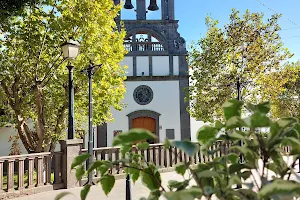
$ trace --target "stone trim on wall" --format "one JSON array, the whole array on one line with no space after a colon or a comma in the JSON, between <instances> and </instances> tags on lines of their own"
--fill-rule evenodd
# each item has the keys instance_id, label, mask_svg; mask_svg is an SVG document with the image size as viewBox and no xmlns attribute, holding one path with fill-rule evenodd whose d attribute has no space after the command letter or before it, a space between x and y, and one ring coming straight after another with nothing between
<instances>
[{"instance_id":1,"label":"stone trim on wall","mask_svg":"<svg viewBox=\"0 0 300 200\"><path fill-rule=\"evenodd\" d=\"M156 128L157 142L160 142L159 125L159 118L161 114L158 113L154 111L148 110L139 110L128 114L127 117L128 115L128 119L129 129L133 128L132 127L132 123L133 119L135 119L141 117L147 117L155 119L156 123Z\"/></svg>"},{"instance_id":2,"label":"stone trim on wall","mask_svg":"<svg viewBox=\"0 0 300 200\"><path fill-rule=\"evenodd\" d=\"M180 76L175 75L171 76L128 76L126 80L124 81L165 81L180 80L184 80L189 79L189 76L185 75L186 76Z\"/></svg>"}]
</instances>

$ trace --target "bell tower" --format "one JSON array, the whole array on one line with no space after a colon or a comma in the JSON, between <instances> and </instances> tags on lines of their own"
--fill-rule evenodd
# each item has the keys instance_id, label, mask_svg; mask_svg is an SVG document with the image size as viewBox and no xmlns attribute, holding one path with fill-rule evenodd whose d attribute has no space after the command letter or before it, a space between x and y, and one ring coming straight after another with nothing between
<instances>
[{"instance_id":1,"label":"bell tower","mask_svg":"<svg viewBox=\"0 0 300 200\"><path fill-rule=\"evenodd\" d=\"M157 136L157 140L149 142L163 142L165 138L180 140L191 140L190 125L190 117L187 111L189 102L185 100L186 90L189 85L188 69L186 43L183 37L178 33L178 20L175 19L174 4L174 0L161 0L161 4L159 8L156 0L137 0L134 6L131 0L125 0L124 9L128 9L136 13L136 20L123 20L120 15L116 21L122 20L127 33L124 43L124 47L128 52L124 59L119 65L126 66L127 78L125 82L127 90L123 102L126 106L122 111L112 110L113 114L114 122L110 122L98 128L98 147L103 146L111 146L113 138L118 133L127 131L132 128L144 128L149 130ZM161 9L161 19L157 20L147 19L147 15L151 12L156 12ZM99 140L100 135L106 135L107 143L99 145L101 138ZM120 0L113 0L116 5L120 4Z\"/></svg>"}]
</instances>

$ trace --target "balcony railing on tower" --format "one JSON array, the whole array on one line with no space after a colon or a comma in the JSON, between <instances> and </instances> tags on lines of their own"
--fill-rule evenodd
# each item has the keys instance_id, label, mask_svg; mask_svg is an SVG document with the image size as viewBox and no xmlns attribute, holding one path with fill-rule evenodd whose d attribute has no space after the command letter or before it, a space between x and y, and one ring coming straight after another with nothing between
<instances>
[{"instance_id":1,"label":"balcony railing on tower","mask_svg":"<svg viewBox=\"0 0 300 200\"><path fill-rule=\"evenodd\" d=\"M124 42L124 46L126 50L131 52L132 51L137 51L141 52L150 51L156 51L160 52L165 51L164 47L163 46L160 42Z\"/></svg>"}]
</instances>

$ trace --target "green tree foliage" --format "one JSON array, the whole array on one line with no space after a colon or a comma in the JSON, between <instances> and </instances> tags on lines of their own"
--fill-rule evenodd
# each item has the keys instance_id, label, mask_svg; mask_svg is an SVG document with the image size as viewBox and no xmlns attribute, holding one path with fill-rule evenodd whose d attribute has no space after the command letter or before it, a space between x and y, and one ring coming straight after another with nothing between
<instances>
[{"instance_id":1,"label":"green tree foliage","mask_svg":"<svg viewBox=\"0 0 300 200\"><path fill-rule=\"evenodd\" d=\"M223 28L218 28L218 22L207 16L206 23L208 30L206 36L200 39L197 43L193 44L189 55L191 70L191 81L190 94L191 104L190 111L193 116L204 121L208 121L212 122L214 119L222 117L222 110L221 106L227 98L237 98L237 80L239 79L242 85L242 89L241 96L243 100L255 103L266 101L272 101L278 98L285 90L285 84L290 80L294 79L296 73L280 73L287 68L288 64L284 64L292 55L284 46L279 35L280 28L278 22L280 15L274 15L265 22L263 13L251 13L247 10L242 17L238 11L233 10L230 16L230 22Z\"/></svg>"},{"instance_id":2,"label":"green tree foliage","mask_svg":"<svg viewBox=\"0 0 300 200\"><path fill-rule=\"evenodd\" d=\"M0 19L1 21L5 20L9 17L15 15L16 15L22 11L26 6L37 1L38 0L0 0Z\"/></svg>"},{"instance_id":3,"label":"green tree foliage","mask_svg":"<svg viewBox=\"0 0 300 200\"><path fill-rule=\"evenodd\" d=\"M28 152L37 152L54 150L55 144L62 135L66 127L66 117L68 105L68 71L65 65L70 64L74 65L75 103L75 113L77 126L79 130L83 120L87 113L88 100L87 96L88 86L87 76L79 72L87 67L91 60L96 65L103 65L96 72L93 77L94 124L100 124L111 119L110 108L122 109L120 102L126 89L122 81L126 78L118 63L123 59L125 52L123 45L124 31L118 31L118 27L114 19L118 14L121 8L120 6L115 6L112 0L97 0L93 1L87 0L78 1L72 0L44 0L26 7L20 15L12 17L1 24L0 34L0 81L1 85L0 90L1 109L7 114L1 118L2 122L9 121L15 123L20 138ZM63 59L60 45L70 38L80 41L80 55L71 64ZM34 122L34 128L28 125L29 118ZM14 116L12 120L6 116Z\"/></svg>"},{"instance_id":4,"label":"green tree foliage","mask_svg":"<svg viewBox=\"0 0 300 200\"><path fill-rule=\"evenodd\" d=\"M272 101L275 106L272 107L272 114L276 117L284 117L291 116L296 117L300 119L300 95L299 97L300 91L300 75L299 77L300 69L300 61L299 61L294 64L289 65L287 69L283 72L288 73L298 73L298 76L294 77L294 79L289 79L287 83L285 85L285 89L281 95L277 98ZM276 72L275 75L276 77Z\"/></svg>"},{"instance_id":5,"label":"green tree foliage","mask_svg":"<svg viewBox=\"0 0 300 200\"><path fill-rule=\"evenodd\" d=\"M131 147L135 143L140 141L141 137L135 138L133 133L139 133L140 136L144 135L145 141L149 136L156 137L148 131L144 130L131 130L127 133L123 133L115 137L116 144L120 144L123 159L114 162L106 161L95 161L87 172L95 170L101 173L100 183L103 189L107 195L114 186L115 180L112 176L110 168L114 165L121 165L134 181L140 178L143 184L150 190L148 199L157 200L162 196L169 200L217 199L222 200L260 200L283 199L292 199L300 197L300 180L295 167L300 155L300 124L298 118L282 118L276 121L271 120L268 116L271 107L269 103L264 103L256 105L244 103L235 99L226 102L222 105L225 120L222 124L219 120L213 125L200 128L197 139L200 145L189 141L166 141L168 148L178 148L191 157L195 156L201 146L202 155L212 158L196 165L188 161L176 165L175 171L184 177L184 181L170 180L167 186L163 185L157 166L152 162L146 162L145 155L136 152L145 149L148 145L138 145ZM71 166L81 175L78 180L82 179L82 168L89 155L84 154L77 157ZM244 106L251 113L247 118L242 118L241 111ZM254 130L263 127L267 128L268 132L263 136ZM292 148L287 156L282 148L288 146ZM83 194L88 193L89 186L82 189ZM243 154L243 163L239 161L239 156ZM104 179L106 184L102 184L101 179ZM243 188L235 188L240 184ZM284 155L290 162L286 162ZM240 141L244 143L240 147ZM220 152L222 152L222 156L218 156ZM58 200L64 195L60 195Z\"/></svg>"}]
</instances>

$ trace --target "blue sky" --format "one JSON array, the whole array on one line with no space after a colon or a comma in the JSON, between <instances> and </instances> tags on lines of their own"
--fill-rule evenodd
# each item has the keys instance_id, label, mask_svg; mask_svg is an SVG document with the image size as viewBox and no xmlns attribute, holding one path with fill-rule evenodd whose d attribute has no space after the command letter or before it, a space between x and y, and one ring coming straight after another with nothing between
<instances>
[{"instance_id":1,"label":"blue sky","mask_svg":"<svg viewBox=\"0 0 300 200\"><path fill-rule=\"evenodd\" d=\"M210 15L213 19L218 19L221 27L229 21L229 15L233 7L243 13L247 8L252 12L265 12L265 17L269 17L276 12L282 14L282 17L279 22L282 29L289 29L287 30L282 30L280 34L285 45L283 45L291 50L295 55L292 61L300 60L300 0L211 0L207 1L201 0L175 0L175 16L179 21L179 32L186 40L188 45L193 41L197 40L201 37L205 36L206 31L205 20L206 15ZM122 10L122 19L135 19L135 12L132 10ZM161 13L159 12L151 12L148 16L149 19L159 19ZM133 4L135 5L135 0L132 0ZM146 0L148 5L150 0ZM157 0L159 5L161 0Z\"/></svg>"}]
</instances>

